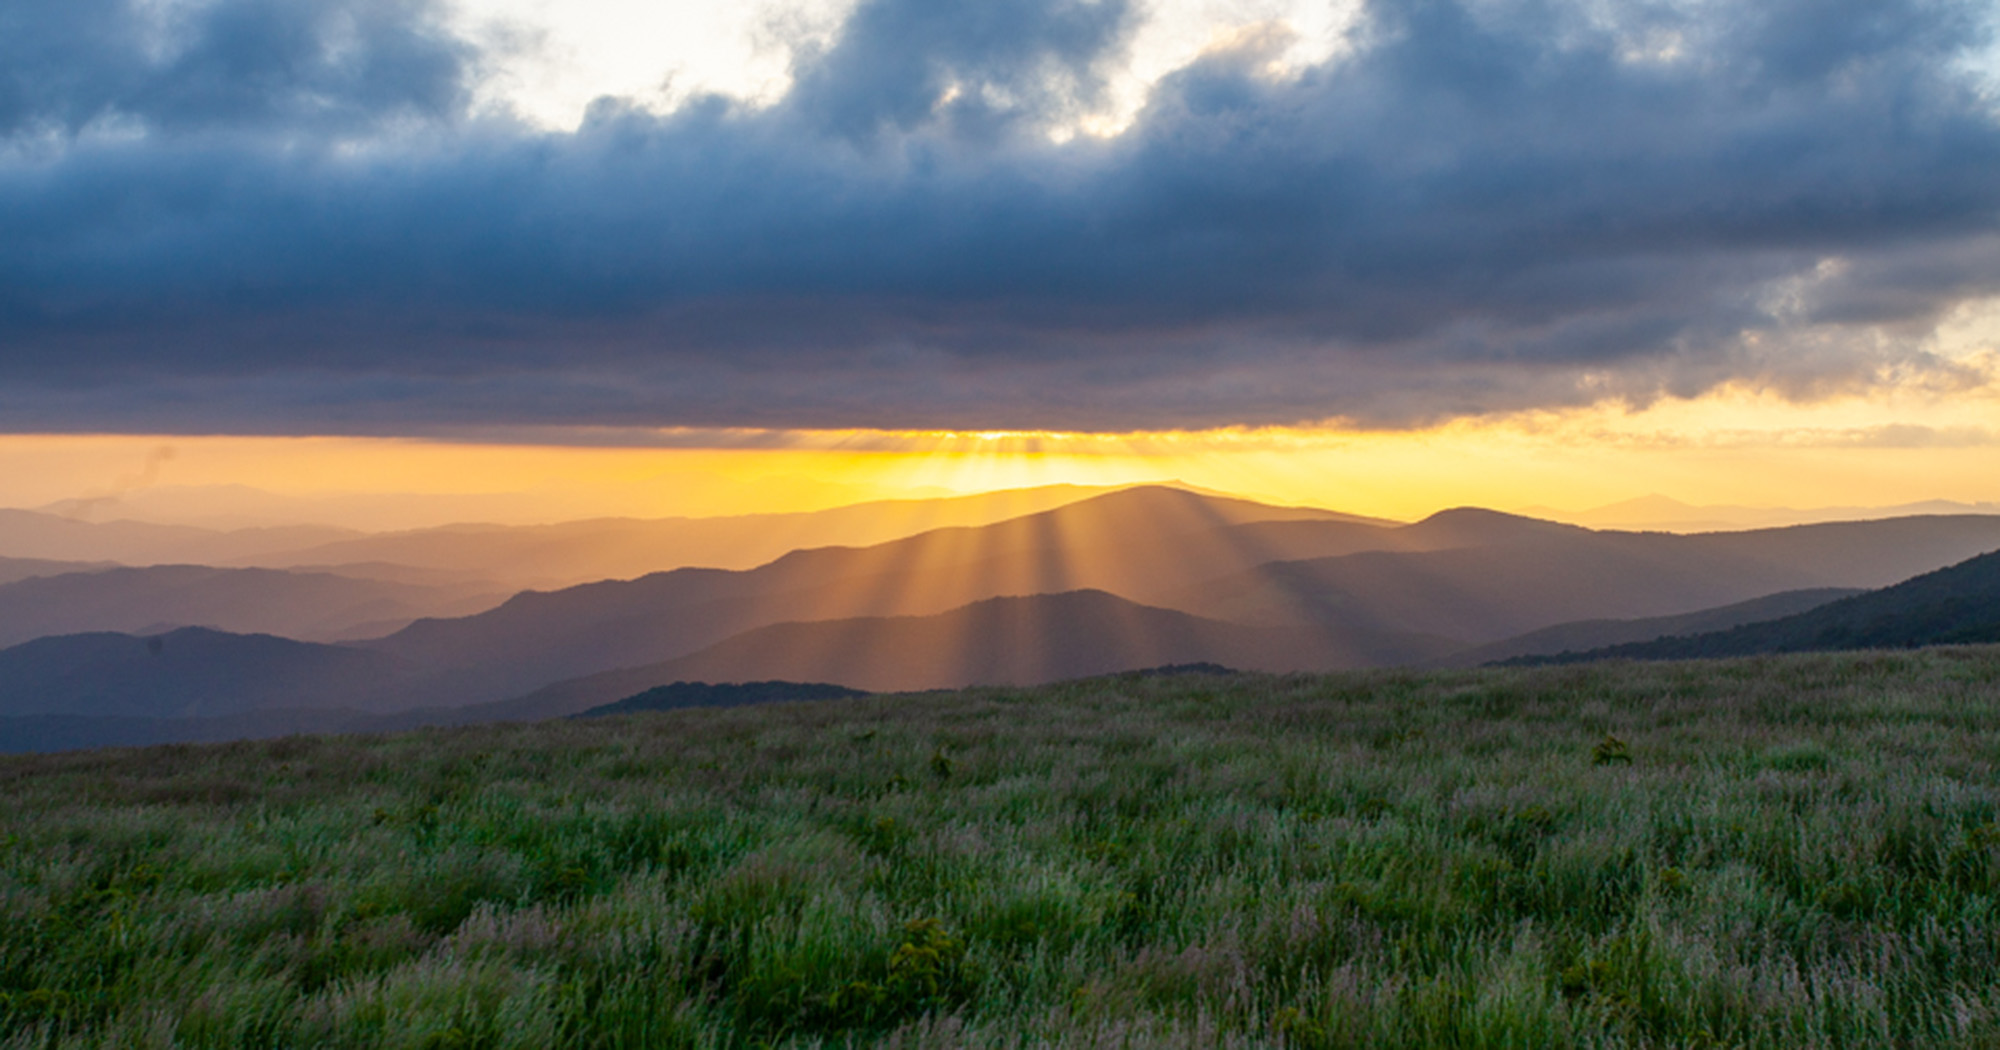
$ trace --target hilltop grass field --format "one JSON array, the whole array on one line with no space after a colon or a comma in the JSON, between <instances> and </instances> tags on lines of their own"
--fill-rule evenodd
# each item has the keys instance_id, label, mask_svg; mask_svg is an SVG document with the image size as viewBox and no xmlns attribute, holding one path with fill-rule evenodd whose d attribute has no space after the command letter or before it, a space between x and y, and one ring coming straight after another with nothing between
<instances>
[{"instance_id":1,"label":"hilltop grass field","mask_svg":"<svg viewBox=\"0 0 2000 1050\"><path fill-rule=\"evenodd\" d=\"M1032 689L990 689L362 737L326 737L0 759L0 1047L809 1047L2000 1047L2000 647L1903 652L1447 672L1101 678Z\"/></svg>"}]
</instances>

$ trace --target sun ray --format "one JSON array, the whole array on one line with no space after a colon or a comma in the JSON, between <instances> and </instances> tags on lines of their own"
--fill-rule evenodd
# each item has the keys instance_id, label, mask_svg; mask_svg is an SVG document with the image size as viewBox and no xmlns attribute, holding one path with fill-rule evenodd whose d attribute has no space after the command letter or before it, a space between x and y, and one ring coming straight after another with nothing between
<instances>
[{"instance_id":1,"label":"sun ray","mask_svg":"<svg viewBox=\"0 0 2000 1050\"><path fill-rule=\"evenodd\" d=\"M332 523L364 528L407 528L465 519L517 524L600 516L665 517L808 511L875 500L921 500L1060 485L1098 487L1170 482L1272 502L1407 520L1453 505L1579 509L1659 493L1687 502L1775 506L1871 506L1940 498L1972 502L2000 499L2000 391L1976 389L1797 402L1745 388L1635 408L1613 404L1448 422L1413 430L1367 430L1335 425L1094 434L1039 431L561 429L421 438L19 434L0 436L0 506L31 508L60 504L76 516L213 516L266 499L266 517L332 517L329 499L367 496ZM1976 347L1959 353L1967 361L1991 352Z\"/></svg>"}]
</instances>

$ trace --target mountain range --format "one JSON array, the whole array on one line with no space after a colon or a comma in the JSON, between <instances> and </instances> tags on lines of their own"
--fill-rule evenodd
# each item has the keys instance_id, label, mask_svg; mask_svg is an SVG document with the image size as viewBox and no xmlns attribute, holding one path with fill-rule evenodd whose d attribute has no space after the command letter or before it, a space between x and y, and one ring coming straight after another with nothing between
<instances>
[{"instance_id":1,"label":"mountain range","mask_svg":"<svg viewBox=\"0 0 2000 1050\"><path fill-rule=\"evenodd\" d=\"M465 615L490 609L508 596L488 583L418 582L388 568L363 566L319 572L216 568L192 564L144 567L95 567L82 571L56 571L0 583L0 647L53 634L100 631L156 634L182 626L203 626L241 633L269 633L300 640L331 641L378 636L421 617Z\"/></svg>"},{"instance_id":2,"label":"mountain range","mask_svg":"<svg viewBox=\"0 0 2000 1050\"><path fill-rule=\"evenodd\" d=\"M472 522L375 533L328 525L260 526L223 529L132 520L93 521L50 511L0 510L0 552L13 557L93 561L135 565L184 564L281 569L330 569L359 564L386 564L450 574L462 581L483 581L510 591L528 587L560 587L604 579L627 578L681 567L752 568L801 547L836 545L867 546L940 528L984 525L1054 508L1111 490L1101 487L1053 485L939 499L878 501L810 512L695 518L601 518L540 525L508 525Z\"/></svg>"},{"instance_id":3,"label":"mountain range","mask_svg":"<svg viewBox=\"0 0 2000 1050\"><path fill-rule=\"evenodd\" d=\"M1803 588L1881 585L2000 545L2000 517L1918 518L1886 522L1699 537L1601 533L1485 511L1448 511L1409 526L1390 526L1161 488L1136 488L986 527L934 531L872 547L804 549L745 572L690 569L518 596L478 616L421 622L365 645L423 665L470 668L516 685L543 684L602 670L659 663L692 654L740 633L778 623L935 615L991 598L1099 590L1145 605L1268 630L1311 630L1362 652L1384 637L1419 636L1466 648L1572 620L1673 615ZM470 702L469 693L456 692L439 703ZM466 691L490 690L489 682L467 682Z\"/></svg>"},{"instance_id":4,"label":"mountain range","mask_svg":"<svg viewBox=\"0 0 2000 1050\"><path fill-rule=\"evenodd\" d=\"M279 709L368 709L394 684L410 677L413 671L387 655L349 647L299 642L268 635L227 633L200 628L184 628L147 638L117 633L90 633L47 637L0 650L0 711L9 716L58 715L92 717L200 718Z\"/></svg>"},{"instance_id":5,"label":"mountain range","mask_svg":"<svg viewBox=\"0 0 2000 1050\"><path fill-rule=\"evenodd\" d=\"M1632 619L1598 619L1559 624L1486 645L1456 650L1437 663L1441 666L1472 667L1533 655L1577 652L1668 637L1727 630L1745 624L1794 615L1864 591L1851 588L1818 588L1783 592L1761 598L1681 615Z\"/></svg>"},{"instance_id":6,"label":"mountain range","mask_svg":"<svg viewBox=\"0 0 2000 1050\"><path fill-rule=\"evenodd\" d=\"M1590 619L1668 616L1737 603L1783 591L1833 587L1874 588L2000 547L2000 516L1931 516L1694 535L1602 532L1471 509L1447 511L1393 532L1410 545L1327 558L1275 561L1156 599L1160 604L1252 624L1355 624L1440 635L1471 645L1483 645L1559 623Z\"/></svg>"},{"instance_id":7,"label":"mountain range","mask_svg":"<svg viewBox=\"0 0 2000 1050\"><path fill-rule=\"evenodd\" d=\"M327 559L318 570L40 563L0 589L0 645L0 673L25 685L0 688L0 747L286 732L568 716L674 682L814 681L876 691L1037 682L1197 661L1267 671L1474 663L1730 627L1858 600L1853 590L1886 586L2000 548L2000 515L1943 515L1691 535L1602 531L1466 507L1406 525L1311 508L1289 508L1172 487L1140 486L1108 492L1030 491L1025 506L1068 495L1068 502L982 524L934 528L876 543L795 548L750 568L692 567L515 594L501 601L487 559L561 536L564 550L604 523L579 523L575 532L489 526L466 533L499 538L458 564L359 560L407 550L348 536L299 555ZM931 512L933 517L998 512L999 499ZM444 532L428 531L416 548L448 550ZM187 634L183 623L223 629Z\"/></svg>"},{"instance_id":8,"label":"mountain range","mask_svg":"<svg viewBox=\"0 0 2000 1050\"><path fill-rule=\"evenodd\" d=\"M1897 649L1932 645L2000 643L2000 551L1915 577L1890 587L1850 596L1795 614L1712 631L1661 637L1654 640L1539 656L1523 656L1509 662L1530 663L1577 662L1604 659L1690 659L1788 652L1858 649Z\"/></svg>"},{"instance_id":9,"label":"mountain range","mask_svg":"<svg viewBox=\"0 0 2000 1050\"><path fill-rule=\"evenodd\" d=\"M1930 500L1887 506L1837 506L1801 508L1730 505L1693 505L1658 494L1654 494L1579 511L1568 511L1539 506L1520 508L1518 514L1600 529L1685 532L1723 531L1842 521L1867 520L1924 515L2000 514L2000 503Z\"/></svg>"}]
</instances>

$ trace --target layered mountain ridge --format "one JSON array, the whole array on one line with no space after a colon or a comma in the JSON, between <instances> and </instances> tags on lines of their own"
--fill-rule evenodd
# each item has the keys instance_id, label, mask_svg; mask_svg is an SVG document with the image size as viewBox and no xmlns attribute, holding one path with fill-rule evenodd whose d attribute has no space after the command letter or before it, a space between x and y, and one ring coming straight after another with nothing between
<instances>
[{"instance_id":1,"label":"layered mountain ridge","mask_svg":"<svg viewBox=\"0 0 2000 1050\"><path fill-rule=\"evenodd\" d=\"M1902 649L1936 645L2000 643L2000 552L1984 555L1874 591L1848 596L1795 614L1696 633L1682 633L1645 641L1546 655L1522 655L1509 663L1553 663L1613 659L1693 659L1776 653L1862 649Z\"/></svg>"},{"instance_id":2,"label":"layered mountain ridge","mask_svg":"<svg viewBox=\"0 0 2000 1050\"><path fill-rule=\"evenodd\" d=\"M44 627L83 631L89 643L41 639L0 652L2 664L68 707L0 687L0 747L66 746L173 735L355 729L568 715L676 681L807 681L878 691L1039 682L1190 662L1275 672L1478 661L1727 626L1804 611L2000 548L2000 515L1944 515L1689 535L1600 531L1475 508L1448 510L1407 525L1154 485L1080 494L1079 498L990 523L935 528L870 544L799 547L750 568L689 567L498 597L491 572L460 566L333 560L282 570L21 562L23 578L0 583L0 643ZM132 663L149 643L206 657ZM371 608L385 624L422 616L395 630L361 638ZM421 615L451 601L486 604L463 615ZM228 643L223 638L291 634L282 654L269 641ZM188 622L229 629L189 636L172 629ZM536 532L492 545L536 542Z\"/></svg>"}]
</instances>

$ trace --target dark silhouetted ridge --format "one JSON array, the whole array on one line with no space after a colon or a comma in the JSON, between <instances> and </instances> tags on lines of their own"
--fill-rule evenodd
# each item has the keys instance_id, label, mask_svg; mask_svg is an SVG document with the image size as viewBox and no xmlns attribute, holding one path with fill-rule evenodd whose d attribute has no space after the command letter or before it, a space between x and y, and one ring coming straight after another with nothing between
<instances>
[{"instance_id":1,"label":"dark silhouetted ridge","mask_svg":"<svg viewBox=\"0 0 2000 1050\"><path fill-rule=\"evenodd\" d=\"M699 707L727 707L776 702L809 701L858 698L870 694L835 684L774 681L716 684L682 681L655 687L625 699L586 710L570 717L588 718L629 713Z\"/></svg>"},{"instance_id":2,"label":"dark silhouetted ridge","mask_svg":"<svg viewBox=\"0 0 2000 1050\"><path fill-rule=\"evenodd\" d=\"M1234 676L1243 673L1236 669L1211 662L1200 662L1172 664L1121 673L1119 677L1148 678L1171 677L1189 675L1202 675L1220 677Z\"/></svg>"},{"instance_id":3,"label":"dark silhouetted ridge","mask_svg":"<svg viewBox=\"0 0 2000 1050\"><path fill-rule=\"evenodd\" d=\"M1781 592L1744 602L1673 616L1632 619L1597 619L1560 624L1454 654L1439 662L1440 666L1472 667L1521 657L1583 651L1617 645L1649 642L1660 638L1721 631L1756 622L1798 614L1864 591L1852 588L1821 588Z\"/></svg>"},{"instance_id":4,"label":"dark silhouetted ridge","mask_svg":"<svg viewBox=\"0 0 2000 1050\"><path fill-rule=\"evenodd\" d=\"M150 637L113 633L90 633L38 639L0 651L0 717L53 715L86 717L187 718L229 715L270 708L364 708L410 680L410 667L391 656L342 646L300 642L268 635L236 634L200 628L185 628Z\"/></svg>"},{"instance_id":5,"label":"dark silhouetted ridge","mask_svg":"<svg viewBox=\"0 0 2000 1050\"><path fill-rule=\"evenodd\" d=\"M1913 648L1932 645L2000 642L2000 551L1910 579L1897 585L1843 599L1800 614L1719 631L1543 657L1525 657L1508 663L1530 664L1576 662L1605 659L1688 659L1806 651Z\"/></svg>"}]
</instances>

